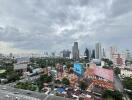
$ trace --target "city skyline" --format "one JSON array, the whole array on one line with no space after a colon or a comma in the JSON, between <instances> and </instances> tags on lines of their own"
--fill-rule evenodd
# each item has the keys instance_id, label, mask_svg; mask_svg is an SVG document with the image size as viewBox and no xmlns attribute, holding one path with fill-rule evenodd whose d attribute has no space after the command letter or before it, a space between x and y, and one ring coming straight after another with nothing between
<instances>
[{"instance_id":1,"label":"city skyline","mask_svg":"<svg viewBox=\"0 0 132 100\"><path fill-rule=\"evenodd\" d=\"M103 0L99 1L95 0L79 0L75 1L71 0L70 1L64 0L60 0L56 1L52 0L47 3L45 0L33 0L35 1L30 0L26 1L8 0L0 0L0 38L0 52L4 53L13 52L19 52L17 53L26 52L36 52L49 51L51 52L56 51L60 51L66 48L67 49L71 50L73 42L75 41L79 42L79 48L82 53L87 47L92 48L96 42L100 42L105 49L113 45L118 46L118 48L125 50L127 49L131 51L132 49L128 44L132 42L132 36L131 31L132 31L131 27L132 23L131 16L132 18L132 5L131 7L132 1L130 0Z\"/></svg>"}]
</instances>

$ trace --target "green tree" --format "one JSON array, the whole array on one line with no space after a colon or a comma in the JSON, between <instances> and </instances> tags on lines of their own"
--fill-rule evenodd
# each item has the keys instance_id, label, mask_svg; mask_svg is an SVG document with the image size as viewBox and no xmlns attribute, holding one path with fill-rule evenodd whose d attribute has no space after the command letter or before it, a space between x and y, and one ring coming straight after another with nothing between
<instances>
[{"instance_id":1,"label":"green tree","mask_svg":"<svg viewBox=\"0 0 132 100\"><path fill-rule=\"evenodd\" d=\"M84 81L80 81L79 84L80 89L82 90L86 90L87 86L87 83Z\"/></svg>"},{"instance_id":2,"label":"green tree","mask_svg":"<svg viewBox=\"0 0 132 100\"><path fill-rule=\"evenodd\" d=\"M132 90L132 78L128 77L126 77L125 79L124 77L123 84L126 89L128 89Z\"/></svg>"},{"instance_id":3,"label":"green tree","mask_svg":"<svg viewBox=\"0 0 132 100\"><path fill-rule=\"evenodd\" d=\"M116 67L114 70L114 71L116 75L120 74L120 68Z\"/></svg>"},{"instance_id":4,"label":"green tree","mask_svg":"<svg viewBox=\"0 0 132 100\"><path fill-rule=\"evenodd\" d=\"M102 99L105 100L122 100L123 95L121 94L123 93L119 93L121 92L114 90L116 91L109 90L105 90L102 95Z\"/></svg>"},{"instance_id":5,"label":"green tree","mask_svg":"<svg viewBox=\"0 0 132 100\"><path fill-rule=\"evenodd\" d=\"M52 82L52 76L48 76L46 73L45 75L41 75L39 79L38 78L37 82L39 89L40 92L43 87L43 83L47 83Z\"/></svg>"},{"instance_id":6,"label":"green tree","mask_svg":"<svg viewBox=\"0 0 132 100\"><path fill-rule=\"evenodd\" d=\"M68 79L64 77L62 80L62 83L65 85L69 85L70 84L69 79Z\"/></svg>"},{"instance_id":7,"label":"green tree","mask_svg":"<svg viewBox=\"0 0 132 100\"><path fill-rule=\"evenodd\" d=\"M61 81L59 80L55 80L56 85L57 84L61 84Z\"/></svg>"}]
</instances>

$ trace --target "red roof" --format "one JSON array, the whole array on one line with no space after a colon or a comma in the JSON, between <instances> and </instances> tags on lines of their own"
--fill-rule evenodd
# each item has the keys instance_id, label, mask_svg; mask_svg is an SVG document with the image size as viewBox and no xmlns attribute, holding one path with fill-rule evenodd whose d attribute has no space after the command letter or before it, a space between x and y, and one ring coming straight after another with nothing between
<instances>
[{"instance_id":1,"label":"red roof","mask_svg":"<svg viewBox=\"0 0 132 100\"><path fill-rule=\"evenodd\" d=\"M95 75L96 75L103 78L113 82L113 70L103 68L97 67L95 67L94 70Z\"/></svg>"}]
</instances>

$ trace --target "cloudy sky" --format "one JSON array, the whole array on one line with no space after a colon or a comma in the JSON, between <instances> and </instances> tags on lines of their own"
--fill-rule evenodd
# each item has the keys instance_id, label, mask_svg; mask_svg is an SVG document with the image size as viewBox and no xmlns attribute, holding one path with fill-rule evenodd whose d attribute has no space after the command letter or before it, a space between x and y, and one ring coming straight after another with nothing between
<instances>
[{"instance_id":1,"label":"cloudy sky","mask_svg":"<svg viewBox=\"0 0 132 100\"><path fill-rule=\"evenodd\" d=\"M132 40L132 0L0 0L0 52L29 52L48 51L52 52L53 51L60 51L63 49L71 49L74 41L78 41L80 50L83 51L86 47L93 48L96 42L100 42L103 47L107 48L113 45L125 50L126 49L132 50L132 44L131 46Z\"/></svg>"}]
</instances>

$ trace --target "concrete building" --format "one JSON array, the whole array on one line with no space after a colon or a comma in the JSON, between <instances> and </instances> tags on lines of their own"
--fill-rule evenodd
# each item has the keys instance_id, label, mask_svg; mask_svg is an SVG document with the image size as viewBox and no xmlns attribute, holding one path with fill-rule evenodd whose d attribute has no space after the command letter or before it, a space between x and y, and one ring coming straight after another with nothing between
<instances>
[{"instance_id":1,"label":"concrete building","mask_svg":"<svg viewBox=\"0 0 132 100\"><path fill-rule=\"evenodd\" d=\"M91 52L91 59L95 59L95 51L94 48Z\"/></svg>"},{"instance_id":2,"label":"concrete building","mask_svg":"<svg viewBox=\"0 0 132 100\"><path fill-rule=\"evenodd\" d=\"M106 58L106 53L104 48L103 47L102 56L104 58Z\"/></svg>"},{"instance_id":3,"label":"concrete building","mask_svg":"<svg viewBox=\"0 0 132 100\"><path fill-rule=\"evenodd\" d=\"M117 54L113 54L112 57L113 64L116 66L120 66L121 67L125 66L125 63L126 57L124 53L118 54L120 53L115 53Z\"/></svg>"},{"instance_id":4,"label":"concrete building","mask_svg":"<svg viewBox=\"0 0 132 100\"><path fill-rule=\"evenodd\" d=\"M100 43L96 43L95 48L95 58L97 59L101 59L102 58L102 54L101 45Z\"/></svg>"},{"instance_id":5,"label":"concrete building","mask_svg":"<svg viewBox=\"0 0 132 100\"><path fill-rule=\"evenodd\" d=\"M30 62L30 58L28 57L19 57L21 58L16 58L17 63L29 63Z\"/></svg>"},{"instance_id":6,"label":"concrete building","mask_svg":"<svg viewBox=\"0 0 132 100\"><path fill-rule=\"evenodd\" d=\"M27 64L21 63L17 63L19 64L14 64L14 70L18 72L22 73L27 71Z\"/></svg>"},{"instance_id":7,"label":"concrete building","mask_svg":"<svg viewBox=\"0 0 132 100\"><path fill-rule=\"evenodd\" d=\"M117 54L117 48L113 46L111 46L110 49L110 59L114 58L113 57L113 54Z\"/></svg>"},{"instance_id":8,"label":"concrete building","mask_svg":"<svg viewBox=\"0 0 132 100\"><path fill-rule=\"evenodd\" d=\"M125 54L126 52L126 60L131 60L131 54L129 50L126 50Z\"/></svg>"},{"instance_id":9,"label":"concrete building","mask_svg":"<svg viewBox=\"0 0 132 100\"><path fill-rule=\"evenodd\" d=\"M61 51L61 57L66 58L70 58L70 53L72 52L68 50L65 50Z\"/></svg>"},{"instance_id":10,"label":"concrete building","mask_svg":"<svg viewBox=\"0 0 132 100\"><path fill-rule=\"evenodd\" d=\"M131 77L132 79L132 69L121 69L121 77L125 78L126 77Z\"/></svg>"},{"instance_id":11,"label":"concrete building","mask_svg":"<svg viewBox=\"0 0 132 100\"><path fill-rule=\"evenodd\" d=\"M74 46L72 48L72 52L73 58L74 60L78 60L79 58L79 51L78 46L78 42L74 42Z\"/></svg>"},{"instance_id":12,"label":"concrete building","mask_svg":"<svg viewBox=\"0 0 132 100\"><path fill-rule=\"evenodd\" d=\"M90 51L86 48L85 52L84 53L85 59L90 60Z\"/></svg>"}]
</instances>

